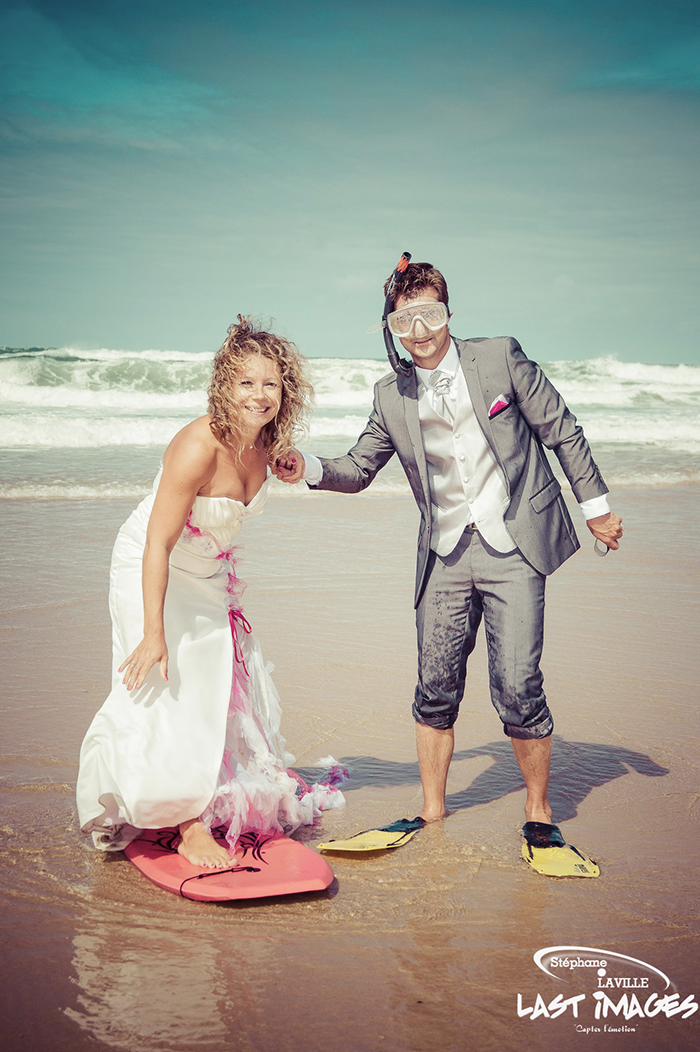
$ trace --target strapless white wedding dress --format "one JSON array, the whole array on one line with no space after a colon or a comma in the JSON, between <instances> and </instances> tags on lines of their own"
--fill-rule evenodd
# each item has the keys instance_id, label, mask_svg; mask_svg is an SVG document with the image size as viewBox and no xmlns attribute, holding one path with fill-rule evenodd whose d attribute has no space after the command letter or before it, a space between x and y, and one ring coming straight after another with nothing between
<instances>
[{"instance_id":1,"label":"strapless white wedding dress","mask_svg":"<svg viewBox=\"0 0 700 1052\"><path fill-rule=\"evenodd\" d=\"M101 850L121 850L144 829L173 826L199 816L209 828L226 825L231 846L246 830L290 832L301 824L311 824L322 809L343 805L343 794L327 785L304 786L288 769L293 760L280 733L281 710L278 696L260 648L240 607L243 585L237 577L234 542L245 518L262 513L267 498L268 480L248 505L228 498L198 496L170 558L170 571L164 611L165 635L169 653L168 682L163 681L155 665L139 690L128 692L117 669L138 644L143 635L142 558L148 522L160 478L160 473L149 496L137 507L118 534L111 565L110 608L113 626L112 691L90 726L81 749L77 799L81 827Z\"/></svg>"}]
</instances>

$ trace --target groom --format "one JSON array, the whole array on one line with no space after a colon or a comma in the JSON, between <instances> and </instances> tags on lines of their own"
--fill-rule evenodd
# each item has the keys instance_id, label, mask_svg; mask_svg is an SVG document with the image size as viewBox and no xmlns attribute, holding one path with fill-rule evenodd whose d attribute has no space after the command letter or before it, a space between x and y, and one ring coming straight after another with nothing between
<instances>
[{"instance_id":1,"label":"groom","mask_svg":"<svg viewBox=\"0 0 700 1052\"><path fill-rule=\"evenodd\" d=\"M454 745L454 727L465 686L467 664L482 618L485 626L491 697L527 786L526 822L551 823L548 789L553 721L544 695L541 668L545 579L579 548L574 527L542 446L555 453L594 538L615 550L622 533L621 519L608 508L606 487L579 425L538 365L527 358L514 338L460 340L451 336L448 291L444 276L429 263L411 263L384 285L393 302L385 322L410 356L413 367L387 375L375 385L374 409L362 434L348 454L333 460L298 454L296 464L278 468L279 477L291 484L305 478L311 488L357 493L367 487L394 453L398 455L421 513L415 593L419 671L413 706L424 806L420 816L428 822L444 817L446 782Z\"/></svg>"}]
</instances>

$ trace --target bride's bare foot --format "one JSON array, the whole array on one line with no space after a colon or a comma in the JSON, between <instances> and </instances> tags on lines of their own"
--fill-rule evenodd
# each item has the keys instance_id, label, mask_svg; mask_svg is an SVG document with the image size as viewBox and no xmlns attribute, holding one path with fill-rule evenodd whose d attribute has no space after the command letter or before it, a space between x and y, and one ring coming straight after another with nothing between
<instances>
[{"instance_id":1,"label":"bride's bare foot","mask_svg":"<svg viewBox=\"0 0 700 1052\"><path fill-rule=\"evenodd\" d=\"M227 849L218 843L199 820L195 819L180 823L181 842L177 849L192 865L216 869L226 868L232 864L232 858Z\"/></svg>"}]
</instances>

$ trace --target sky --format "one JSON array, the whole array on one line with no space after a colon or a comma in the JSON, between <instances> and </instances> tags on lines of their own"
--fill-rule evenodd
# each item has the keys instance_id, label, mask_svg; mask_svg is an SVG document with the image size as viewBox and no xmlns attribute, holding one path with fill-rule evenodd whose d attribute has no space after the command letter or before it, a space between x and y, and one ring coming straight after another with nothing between
<instances>
[{"instance_id":1,"label":"sky","mask_svg":"<svg viewBox=\"0 0 700 1052\"><path fill-rule=\"evenodd\" d=\"M515 335L531 358L546 361L613 355L624 361L700 364L699 230L700 132L700 6L696 0L433 0L346 0L206 1L0 0L0 222L2 226L0 345L200 351L218 347L237 313L258 315L312 357L383 357L382 338L365 331L380 319L383 283L404 250L441 268L449 284L455 336Z\"/></svg>"}]
</instances>

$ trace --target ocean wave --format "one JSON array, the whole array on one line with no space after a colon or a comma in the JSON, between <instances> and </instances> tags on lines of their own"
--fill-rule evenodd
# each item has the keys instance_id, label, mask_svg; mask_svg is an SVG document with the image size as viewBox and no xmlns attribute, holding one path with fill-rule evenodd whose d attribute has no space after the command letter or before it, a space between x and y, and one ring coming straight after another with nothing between
<instances>
[{"instance_id":1,"label":"ocean wave","mask_svg":"<svg viewBox=\"0 0 700 1052\"><path fill-rule=\"evenodd\" d=\"M614 414L604 413L588 414L585 423L585 435L594 448L597 444L617 445L621 444L642 447L656 447L682 453L700 453L700 432L697 414L687 412L683 414L656 414L652 417L647 415L633 415L625 412Z\"/></svg>"},{"instance_id":2,"label":"ocean wave","mask_svg":"<svg viewBox=\"0 0 700 1052\"><path fill-rule=\"evenodd\" d=\"M110 481L81 484L74 481L30 482L15 481L8 483L0 483L0 499L17 500L78 500L101 499L127 499L142 500L151 490L151 484L134 482L121 484ZM356 495L361 498L368 496L401 496L410 495L410 489L405 478L384 477L380 475L368 490ZM271 499L317 499L316 495L311 496L305 484L291 486L273 479L269 492ZM329 495L324 490L319 496Z\"/></svg>"},{"instance_id":3,"label":"ocean wave","mask_svg":"<svg viewBox=\"0 0 700 1052\"><path fill-rule=\"evenodd\" d=\"M187 420L178 418L141 416L104 417L100 416L53 415L30 414L24 413L0 418L0 447L13 448L41 447L46 448L86 448L120 446L155 446L164 448Z\"/></svg>"},{"instance_id":4,"label":"ocean wave","mask_svg":"<svg viewBox=\"0 0 700 1052\"><path fill-rule=\"evenodd\" d=\"M93 409L91 413L79 414L64 412L54 414L42 413L15 412L0 417L0 447L9 448L35 447L54 448L81 448L119 446L158 446L164 448L178 431L203 409L199 408L181 417L142 415L105 415ZM339 417L316 417L311 422L310 437L314 439L345 438L355 439L366 424L365 416L343 416Z\"/></svg>"},{"instance_id":5,"label":"ocean wave","mask_svg":"<svg viewBox=\"0 0 700 1052\"><path fill-rule=\"evenodd\" d=\"M309 359L311 379L315 389L315 405L319 407L356 408L363 407L368 409L372 403L372 392L375 383L387 373L388 365L387 361L326 359Z\"/></svg>"},{"instance_id":6,"label":"ocean wave","mask_svg":"<svg viewBox=\"0 0 700 1052\"><path fill-rule=\"evenodd\" d=\"M140 356L99 359L82 356L31 355L25 356L0 357L0 398L15 402L25 400L30 404L38 398L47 398L52 391L67 404L82 404L78 399L87 394L107 399L106 404L120 404L135 393L141 393L146 405L150 399L169 394L184 394L199 400L206 389L210 371L210 360L205 363L182 359L157 360Z\"/></svg>"},{"instance_id":7,"label":"ocean wave","mask_svg":"<svg viewBox=\"0 0 700 1052\"><path fill-rule=\"evenodd\" d=\"M0 354L0 403L54 406L83 406L97 403L106 407L140 408L197 405L202 401L209 379L212 354L176 354L169 352L77 352L68 349L64 352L32 351ZM309 362L309 373L316 392L315 405L326 408L367 408L371 405L373 384L388 370L386 362L317 359Z\"/></svg>"},{"instance_id":8,"label":"ocean wave","mask_svg":"<svg viewBox=\"0 0 700 1052\"><path fill-rule=\"evenodd\" d=\"M193 363L199 361L210 366L215 352L211 351L192 351L186 352L154 349L138 351L102 348L92 349L82 349L65 346L60 348L0 348L0 363L4 358L29 359L38 359L45 358L63 361L72 359L90 361L120 362L126 360L138 360Z\"/></svg>"},{"instance_id":9,"label":"ocean wave","mask_svg":"<svg viewBox=\"0 0 700 1052\"><path fill-rule=\"evenodd\" d=\"M205 412L211 352L83 350L68 347L56 350L37 348L0 352L0 445L6 448L45 448L164 447L187 421ZM671 366L621 362L611 356L592 359L545 363L544 368L582 423L592 445L633 446L640 450L656 448L681 455L700 453L700 367L684 365ZM318 394L309 434L318 447L334 453L346 450L363 430L371 404L373 384L388 372L384 359L310 359L310 374Z\"/></svg>"},{"instance_id":10,"label":"ocean wave","mask_svg":"<svg viewBox=\"0 0 700 1052\"><path fill-rule=\"evenodd\" d=\"M81 485L66 483L17 483L13 484L0 484L0 499L25 500L76 500L109 499L143 499L152 488L136 485L107 483L90 485Z\"/></svg>"},{"instance_id":11,"label":"ocean wave","mask_svg":"<svg viewBox=\"0 0 700 1052\"><path fill-rule=\"evenodd\" d=\"M18 412L16 407L0 418L0 446L7 449L32 447L55 448L83 448L119 446L156 447L164 448L174 436L201 408L175 416L170 405L161 415L122 413L118 415L101 412L99 404L82 413L67 410L52 412ZM585 420L585 435L594 448L599 445L617 446L622 445L661 449L681 454L700 454L700 430L695 416L650 418L620 413L614 415L589 413ZM356 440L366 424L365 415L313 416L308 438L299 444L310 441L321 443L342 440L346 448Z\"/></svg>"},{"instance_id":12,"label":"ocean wave","mask_svg":"<svg viewBox=\"0 0 700 1052\"><path fill-rule=\"evenodd\" d=\"M315 416L311 419L310 434L311 439L321 438L342 437L356 439L362 431L367 423L367 416L346 415L339 417Z\"/></svg>"},{"instance_id":13,"label":"ocean wave","mask_svg":"<svg viewBox=\"0 0 700 1052\"><path fill-rule=\"evenodd\" d=\"M0 485L0 500L116 500L131 499L136 503L145 497L151 490L150 484L118 484L113 482L97 483L90 485L54 482L49 483L15 482ZM700 469L689 468L665 471L629 471L606 473L606 480L613 492L622 488L654 488L700 484ZM380 475L363 493L353 495L355 499L410 497L412 493L404 477L384 478ZM307 499L317 500L329 496L347 499L347 495L332 494L326 491L312 496L304 485L291 486L276 482L270 488L270 496L272 500Z\"/></svg>"},{"instance_id":14,"label":"ocean wave","mask_svg":"<svg viewBox=\"0 0 700 1052\"><path fill-rule=\"evenodd\" d=\"M106 407L163 407L169 397L174 405L200 404L208 382L213 352L181 352L152 350L136 352L105 349L83 350L68 347L59 349L25 349L0 351L0 399L12 404L85 405L88 393ZM687 365L652 365L624 362L610 356L582 360L542 363L543 369L571 406L596 406L643 408L661 404L700 405L700 367ZM309 373L316 391L316 406L321 409L366 409L371 405L373 385L389 371L385 359L309 359Z\"/></svg>"},{"instance_id":15,"label":"ocean wave","mask_svg":"<svg viewBox=\"0 0 700 1052\"><path fill-rule=\"evenodd\" d=\"M542 364L543 370L571 406L603 405L614 407L641 407L669 403L700 406L700 367L685 365L651 365L622 362L611 356L575 361L556 361Z\"/></svg>"},{"instance_id":16,"label":"ocean wave","mask_svg":"<svg viewBox=\"0 0 700 1052\"><path fill-rule=\"evenodd\" d=\"M642 471L634 470L626 472L606 472L606 481L612 491L622 487L654 487L688 485L700 483L700 469L694 468L679 468L678 470L658 471Z\"/></svg>"},{"instance_id":17,"label":"ocean wave","mask_svg":"<svg viewBox=\"0 0 700 1052\"><path fill-rule=\"evenodd\" d=\"M50 408L81 408L90 409L101 408L145 413L162 410L180 410L191 419L206 412L206 397L201 388L193 390L187 389L180 393L163 393L109 388L103 389L68 385L54 386L26 386L0 381L0 403L9 406L24 406Z\"/></svg>"}]
</instances>

